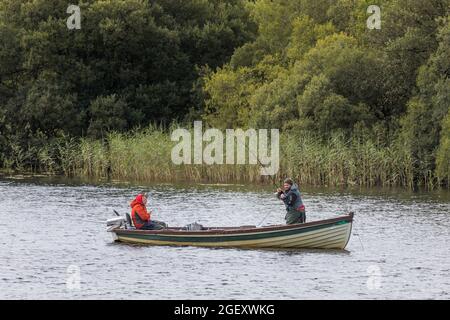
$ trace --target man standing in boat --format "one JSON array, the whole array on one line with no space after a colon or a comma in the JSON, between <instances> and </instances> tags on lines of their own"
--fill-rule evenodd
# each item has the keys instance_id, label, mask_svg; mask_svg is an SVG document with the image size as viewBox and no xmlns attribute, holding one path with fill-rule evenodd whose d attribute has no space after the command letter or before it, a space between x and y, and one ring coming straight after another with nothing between
<instances>
[{"instance_id":1,"label":"man standing in boat","mask_svg":"<svg viewBox=\"0 0 450 320\"><path fill-rule=\"evenodd\" d=\"M280 188L277 189L277 197L284 202L287 212L286 217L285 215L286 224L290 225L291 224L306 223L306 214L305 210L298 187L293 181L293 180L289 178L284 181L283 190Z\"/></svg>"},{"instance_id":2,"label":"man standing in boat","mask_svg":"<svg viewBox=\"0 0 450 320\"><path fill-rule=\"evenodd\" d=\"M134 225L136 229L145 230L158 230L163 229L167 227L166 223L154 220L151 220L151 215L152 211L148 212L146 207L148 199L147 193L143 193L139 195L132 201L130 205L132 209L131 212L131 217Z\"/></svg>"}]
</instances>

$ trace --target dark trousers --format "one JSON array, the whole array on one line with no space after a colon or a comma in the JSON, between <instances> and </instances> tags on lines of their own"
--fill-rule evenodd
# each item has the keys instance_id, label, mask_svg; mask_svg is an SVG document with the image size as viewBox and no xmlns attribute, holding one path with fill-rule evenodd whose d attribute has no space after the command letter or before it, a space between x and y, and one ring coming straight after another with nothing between
<instances>
[{"instance_id":1,"label":"dark trousers","mask_svg":"<svg viewBox=\"0 0 450 320\"><path fill-rule=\"evenodd\" d=\"M304 210L299 211L297 210L289 210L285 216L286 224L290 225L292 224L305 223L306 221L306 214Z\"/></svg>"},{"instance_id":2,"label":"dark trousers","mask_svg":"<svg viewBox=\"0 0 450 320\"><path fill-rule=\"evenodd\" d=\"M145 222L144 226L140 229L143 230L160 230L166 228L167 228L167 224L163 222L154 220L149 221L151 222Z\"/></svg>"}]
</instances>

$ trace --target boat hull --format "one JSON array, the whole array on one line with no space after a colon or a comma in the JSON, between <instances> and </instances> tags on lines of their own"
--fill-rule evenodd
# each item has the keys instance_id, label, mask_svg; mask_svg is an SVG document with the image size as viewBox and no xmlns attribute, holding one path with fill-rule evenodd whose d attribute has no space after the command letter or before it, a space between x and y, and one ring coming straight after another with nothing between
<instances>
[{"instance_id":1,"label":"boat hull","mask_svg":"<svg viewBox=\"0 0 450 320\"><path fill-rule=\"evenodd\" d=\"M217 228L200 231L183 231L180 229L175 229L156 231L129 230L119 229L112 230L116 241L128 243L152 245L215 247L256 248L284 248L288 249L305 248L330 249L344 249L348 243L351 233L353 218L353 214L347 216L343 216L338 218L313 222L304 224L263 227L264 228Z\"/></svg>"}]
</instances>

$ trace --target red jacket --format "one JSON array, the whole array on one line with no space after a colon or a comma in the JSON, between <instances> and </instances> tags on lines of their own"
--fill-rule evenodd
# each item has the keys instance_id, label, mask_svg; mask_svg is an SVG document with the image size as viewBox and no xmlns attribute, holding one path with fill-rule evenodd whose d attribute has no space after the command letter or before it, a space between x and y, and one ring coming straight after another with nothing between
<instances>
[{"instance_id":1,"label":"red jacket","mask_svg":"<svg viewBox=\"0 0 450 320\"><path fill-rule=\"evenodd\" d=\"M146 222L150 222L151 216L151 212L148 212L145 205L143 204L142 197L144 197L140 194L132 201L130 205L132 209L131 212L131 216L134 224L137 229L141 229Z\"/></svg>"}]
</instances>

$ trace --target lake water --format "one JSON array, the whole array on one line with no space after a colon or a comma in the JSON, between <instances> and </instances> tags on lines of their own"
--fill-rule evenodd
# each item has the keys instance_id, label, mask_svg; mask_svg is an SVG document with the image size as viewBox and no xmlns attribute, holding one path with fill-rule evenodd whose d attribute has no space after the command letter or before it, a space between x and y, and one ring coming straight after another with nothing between
<instances>
[{"instance_id":1,"label":"lake water","mask_svg":"<svg viewBox=\"0 0 450 320\"><path fill-rule=\"evenodd\" d=\"M372 190L358 191L304 188L303 198L307 208L308 221L330 218L348 211L355 211L355 220L351 239L345 251L326 250L254 250L132 246L112 242L111 235L105 232L105 220L113 217L112 208L124 213L129 210L128 204L134 195L144 189L151 193L150 207L155 208L154 218L165 221L171 226L182 226L196 221L206 226L263 225L283 223L284 207L274 196L272 189L252 186L172 185L143 185L116 183L86 183L56 178L10 179L2 178L0 182L0 299L359 299L450 299L450 192L444 191L414 193L396 190Z\"/></svg>"}]
</instances>

